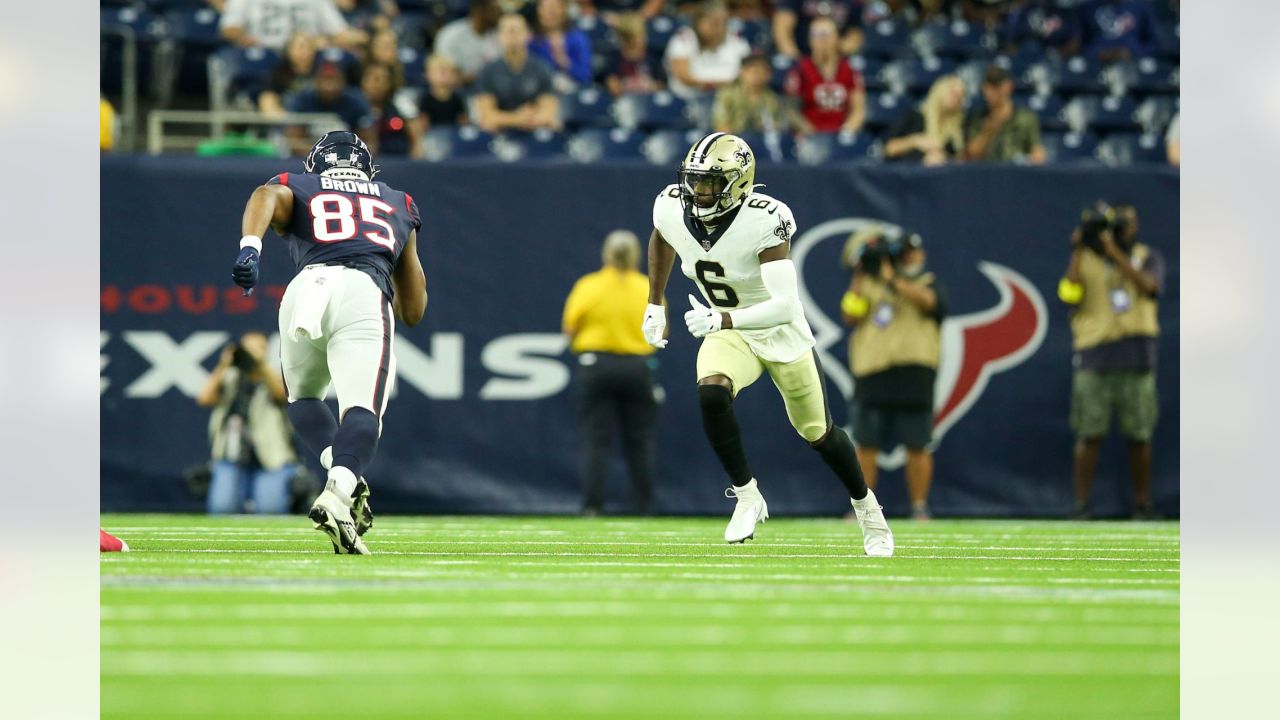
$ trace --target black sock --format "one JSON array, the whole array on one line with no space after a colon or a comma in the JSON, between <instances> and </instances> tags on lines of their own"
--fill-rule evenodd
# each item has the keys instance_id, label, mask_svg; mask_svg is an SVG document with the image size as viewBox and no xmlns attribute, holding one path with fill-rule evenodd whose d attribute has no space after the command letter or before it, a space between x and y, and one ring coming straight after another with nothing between
<instances>
[{"instance_id":1,"label":"black sock","mask_svg":"<svg viewBox=\"0 0 1280 720\"><path fill-rule=\"evenodd\" d=\"M713 384L701 384L698 389L704 428L707 438L720 460L733 485L739 487L746 485L752 478L741 440L740 429L732 408L733 399L731 391L724 386Z\"/></svg>"},{"instance_id":2,"label":"black sock","mask_svg":"<svg viewBox=\"0 0 1280 720\"><path fill-rule=\"evenodd\" d=\"M831 468L846 487L852 499L861 500L867 496L868 490L863 473L858 462L854 446L847 434L840 428L833 425L821 440L811 445L820 455L825 463Z\"/></svg>"},{"instance_id":3,"label":"black sock","mask_svg":"<svg viewBox=\"0 0 1280 720\"><path fill-rule=\"evenodd\" d=\"M370 411L364 408L354 407L347 411L333 439L333 467L346 467L358 478L362 477L364 468L372 462L375 454L379 436L379 425L377 417Z\"/></svg>"},{"instance_id":4,"label":"black sock","mask_svg":"<svg viewBox=\"0 0 1280 720\"><path fill-rule=\"evenodd\" d=\"M317 456L326 448L333 444L338 425L329 407L321 399L300 399L288 404L287 413L291 424L297 436L308 451Z\"/></svg>"}]
</instances>

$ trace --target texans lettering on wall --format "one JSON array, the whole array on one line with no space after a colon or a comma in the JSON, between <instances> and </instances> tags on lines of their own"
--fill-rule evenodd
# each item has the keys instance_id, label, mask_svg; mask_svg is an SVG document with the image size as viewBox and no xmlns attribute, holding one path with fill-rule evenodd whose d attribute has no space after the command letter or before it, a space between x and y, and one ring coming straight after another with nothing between
<instances>
[{"instance_id":1,"label":"texans lettering on wall","mask_svg":"<svg viewBox=\"0 0 1280 720\"><path fill-rule=\"evenodd\" d=\"M945 435L978 401L992 376L1025 362L1042 344L1047 328L1047 311L1042 295L1024 276L1009 268L992 262L978 262L977 267L998 289L999 299L995 306L979 312L947 317L941 327L942 350L935 388L934 446L938 445ZM847 367L828 351L846 338L846 329L822 310L832 302L820 303L811 296L804 280L804 263L812 249L822 242L834 238L844 241L850 234L870 225L897 227L881 220L866 218L843 218L822 223L801 234L794 244L792 255L799 271L801 296L827 373L847 401L853 397L854 381ZM905 461L905 449L898 447L882 454L878 464L887 469L899 468Z\"/></svg>"}]
</instances>

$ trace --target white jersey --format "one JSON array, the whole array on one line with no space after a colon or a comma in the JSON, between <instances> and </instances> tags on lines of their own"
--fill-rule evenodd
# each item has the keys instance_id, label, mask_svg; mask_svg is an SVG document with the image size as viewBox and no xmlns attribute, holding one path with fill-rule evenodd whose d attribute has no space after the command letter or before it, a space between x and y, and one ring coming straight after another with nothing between
<instances>
[{"instance_id":1,"label":"white jersey","mask_svg":"<svg viewBox=\"0 0 1280 720\"><path fill-rule=\"evenodd\" d=\"M748 195L728 224L708 235L699 222L687 218L679 196L678 186L673 184L664 189L654 202L653 225L678 254L682 273L694 282L710 306L718 311L727 312L753 306L769 299L770 295L761 278L759 253L790 240L795 231L795 223L791 210L786 204L760 192ZM772 362L790 362L809 352L815 343L810 327L801 313L789 322L769 328L738 330L758 358Z\"/></svg>"}]
</instances>

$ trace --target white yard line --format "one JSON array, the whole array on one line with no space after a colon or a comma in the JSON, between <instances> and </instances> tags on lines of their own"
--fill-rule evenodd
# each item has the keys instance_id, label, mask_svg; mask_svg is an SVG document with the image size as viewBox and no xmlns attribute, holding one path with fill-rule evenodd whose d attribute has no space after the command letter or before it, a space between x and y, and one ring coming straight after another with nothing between
<instances>
[{"instance_id":1,"label":"white yard line","mask_svg":"<svg viewBox=\"0 0 1280 720\"><path fill-rule=\"evenodd\" d=\"M533 546L635 546L658 547L686 547L690 545L712 546L713 541L699 535L699 542L613 540L609 539L555 540L523 540L517 544ZM1179 553L1178 548L1166 549L1099 547L1095 545L1057 546L1049 547L1043 546L963 545L963 550L998 551L1066 551L1077 550L1093 552L1138 553L1148 552ZM462 540L454 539L406 539L420 536L403 533L385 533L374 531L369 537L371 541L379 541L403 545L490 545L503 544L491 539ZM314 538L316 533L299 533L297 538L281 538L278 533L261 533L259 537L241 537L246 533L236 533L234 537L218 537L216 543L300 543ZM843 542L831 543L761 541L772 547L823 548L847 548L861 540L852 536ZM156 542L210 542L210 538L197 535L140 535L144 540ZM922 545L911 543L898 543L900 549L959 549L954 545Z\"/></svg>"},{"instance_id":2,"label":"white yard line","mask_svg":"<svg viewBox=\"0 0 1280 720\"><path fill-rule=\"evenodd\" d=\"M517 558L526 557L549 557L572 558L580 557L645 558L657 557L699 559L719 557L708 553L637 553L611 552L521 552L473 550L452 552L440 551L377 550L373 545L375 555L392 556L424 556L429 557L452 556ZM897 557L908 560L980 560L1147 563L1157 562L1180 563L1179 559L1079 557L1005 556L983 555L913 555L908 553ZM156 557L189 554L305 554L319 551L301 547L295 550L267 548L240 549L224 548L193 548L152 551L136 548L129 557L120 556L106 559L124 563L154 552ZM754 552L754 545L749 548L721 548L718 553L740 552L754 559L868 559L864 553L838 553L824 554L802 553L771 554ZM763 541L759 546L768 547ZM910 550L909 546L901 549Z\"/></svg>"},{"instance_id":3,"label":"white yard line","mask_svg":"<svg viewBox=\"0 0 1280 720\"><path fill-rule=\"evenodd\" d=\"M906 677L997 675L1004 677L1064 677L1091 676L1099 673L1097 652L1065 650L1026 651L1011 655L998 648L993 652L946 650L900 651L888 654L876 647L861 651L856 646L827 650L773 650L689 651L677 647L664 650L513 650L499 651L471 649L425 653L420 650L362 652L359 663L352 663L349 650L292 652L288 651L253 652L145 651L103 650L102 676L243 676L406 677L459 678L476 676L608 678L613 677L720 677L732 666L735 677L782 678L846 677L871 665L879 675ZM1177 651L1154 657L1144 649L1129 653L1108 652L1105 673L1110 677L1175 678L1179 669Z\"/></svg>"}]
</instances>

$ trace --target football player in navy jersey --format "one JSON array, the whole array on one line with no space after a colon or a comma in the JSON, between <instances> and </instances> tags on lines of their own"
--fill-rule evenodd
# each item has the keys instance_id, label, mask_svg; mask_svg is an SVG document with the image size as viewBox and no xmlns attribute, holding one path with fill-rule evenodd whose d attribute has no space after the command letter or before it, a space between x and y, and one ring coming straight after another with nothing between
<instances>
[{"instance_id":1,"label":"football player in navy jersey","mask_svg":"<svg viewBox=\"0 0 1280 720\"><path fill-rule=\"evenodd\" d=\"M305 161L303 174L282 173L256 189L247 202L242 221L240 252L233 269L233 280L249 294L257 283L263 236L269 226L287 241L297 271L282 300L279 315L280 349L292 425L310 451L318 453L328 473L325 489L314 502L308 517L331 539L336 554L369 554L362 537L373 521L368 504L369 489L362 472L373 460L396 367L393 343L396 318L413 327L423 318L427 301L425 275L416 252L416 238L421 222L417 206L409 195L373 178L377 172L366 144L352 132L328 132L316 142ZM340 412L337 421L323 400L331 381L336 390Z\"/></svg>"}]
</instances>

